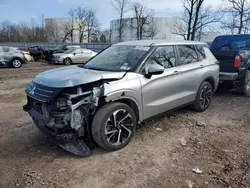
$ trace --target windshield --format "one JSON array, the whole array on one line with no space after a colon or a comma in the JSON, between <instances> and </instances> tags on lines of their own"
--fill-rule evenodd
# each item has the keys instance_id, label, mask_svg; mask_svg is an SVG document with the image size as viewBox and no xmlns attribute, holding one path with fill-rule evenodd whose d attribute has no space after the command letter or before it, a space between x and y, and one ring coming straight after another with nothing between
<instances>
[{"instance_id":1,"label":"windshield","mask_svg":"<svg viewBox=\"0 0 250 188\"><path fill-rule=\"evenodd\" d=\"M55 49L57 50L61 50L64 46L65 45L58 45L58 47L57 45Z\"/></svg>"},{"instance_id":2,"label":"windshield","mask_svg":"<svg viewBox=\"0 0 250 188\"><path fill-rule=\"evenodd\" d=\"M64 52L66 54L70 54L74 52L76 50L74 49L70 49Z\"/></svg>"},{"instance_id":3,"label":"windshield","mask_svg":"<svg viewBox=\"0 0 250 188\"><path fill-rule=\"evenodd\" d=\"M137 67L141 60L148 51L149 51L150 47L146 46L131 46L113 45L89 61L84 67L88 69L91 69L105 71L134 71L136 67Z\"/></svg>"}]
</instances>

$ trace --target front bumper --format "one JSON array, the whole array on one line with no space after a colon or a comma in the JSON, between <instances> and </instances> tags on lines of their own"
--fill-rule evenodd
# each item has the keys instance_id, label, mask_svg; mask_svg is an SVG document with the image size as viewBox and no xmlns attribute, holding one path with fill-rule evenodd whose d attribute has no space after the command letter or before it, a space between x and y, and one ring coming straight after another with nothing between
<instances>
[{"instance_id":1,"label":"front bumper","mask_svg":"<svg viewBox=\"0 0 250 188\"><path fill-rule=\"evenodd\" d=\"M0 67L9 67L9 62L4 61L0 61Z\"/></svg>"},{"instance_id":2,"label":"front bumper","mask_svg":"<svg viewBox=\"0 0 250 188\"><path fill-rule=\"evenodd\" d=\"M54 130L50 127L47 126L49 122L49 119L45 118L43 114L39 112L28 103L24 107L23 105L23 110L29 113L37 127L44 133L52 138L56 144L65 150L76 155L83 156L88 156L91 154L91 150L86 144L82 138L78 138L76 134L73 132L61 133L61 134Z\"/></svg>"},{"instance_id":3,"label":"front bumper","mask_svg":"<svg viewBox=\"0 0 250 188\"><path fill-rule=\"evenodd\" d=\"M53 64L63 64L63 60L61 59L54 59L52 60Z\"/></svg>"}]
</instances>

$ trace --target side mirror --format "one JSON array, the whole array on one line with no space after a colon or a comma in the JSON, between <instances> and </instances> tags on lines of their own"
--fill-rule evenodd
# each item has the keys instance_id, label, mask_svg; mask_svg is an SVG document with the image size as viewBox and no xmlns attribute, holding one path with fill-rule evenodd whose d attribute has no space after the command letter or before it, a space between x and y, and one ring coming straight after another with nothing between
<instances>
[{"instance_id":1,"label":"side mirror","mask_svg":"<svg viewBox=\"0 0 250 188\"><path fill-rule=\"evenodd\" d=\"M73 53L74 57L76 54L74 51Z\"/></svg>"},{"instance_id":2,"label":"side mirror","mask_svg":"<svg viewBox=\"0 0 250 188\"><path fill-rule=\"evenodd\" d=\"M164 71L164 67L158 64L151 64L146 71L145 77L147 78L151 78L152 75L159 75L163 73Z\"/></svg>"}]
</instances>

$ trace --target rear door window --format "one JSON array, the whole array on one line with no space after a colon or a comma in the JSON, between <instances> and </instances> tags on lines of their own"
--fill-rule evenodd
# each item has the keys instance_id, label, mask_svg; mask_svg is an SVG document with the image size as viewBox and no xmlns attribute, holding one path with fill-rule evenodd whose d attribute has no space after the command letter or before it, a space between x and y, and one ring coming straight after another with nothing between
<instances>
[{"instance_id":1,"label":"rear door window","mask_svg":"<svg viewBox=\"0 0 250 188\"><path fill-rule=\"evenodd\" d=\"M81 49L77 49L73 52L77 54L82 54L83 52L83 50Z\"/></svg>"},{"instance_id":2,"label":"rear door window","mask_svg":"<svg viewBox=\"0 0 250 188\"><path fill-rule=\"evenodd\" d=\"M152 53L148 59L147 58L146 64L159 64L165 68L165 69L168 68L175 67L176 65L176 58L175 51L173 46L160 46L162 47L157 47L157 49Z\"/></svg>"},{"instance_id":3,"label":"rear door window","mask_svg":"<svg viewBox=\"0 0 250 188\"><path fill-rule=\"evenodd\" d=\"M198 62L199 60L195 47L196 46L190 45L180 45L182 46L177 46L177 48L179 52L179 59L180 57L179 62L180 60L179 65L184 65Z\"/></svg>"}]
</instances>

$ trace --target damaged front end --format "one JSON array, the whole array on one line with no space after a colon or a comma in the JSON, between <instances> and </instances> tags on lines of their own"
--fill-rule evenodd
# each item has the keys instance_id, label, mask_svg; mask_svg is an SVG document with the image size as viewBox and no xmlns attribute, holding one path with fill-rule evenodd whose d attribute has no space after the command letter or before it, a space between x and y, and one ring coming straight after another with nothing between
<instances>
[{"instance_id":1,"label":"damaged front end","mask_svg":"<svg viewBox=\"0 0 250 188\"><path fill-rule=\"evenodd\" d=\"M95 84L80 86L69 88L53 88L41 85L33 81L26 90L28 101L28 103L22 108L30 114L38 128L45 133L53 137L57 145L70 152L77 155L84 156L89 155L93 147L92 136L90 130L90 126L91 118L94 114L98 106L100 97L103 96L103 84L99 83Z\"/></svg>"}]
</instances>

